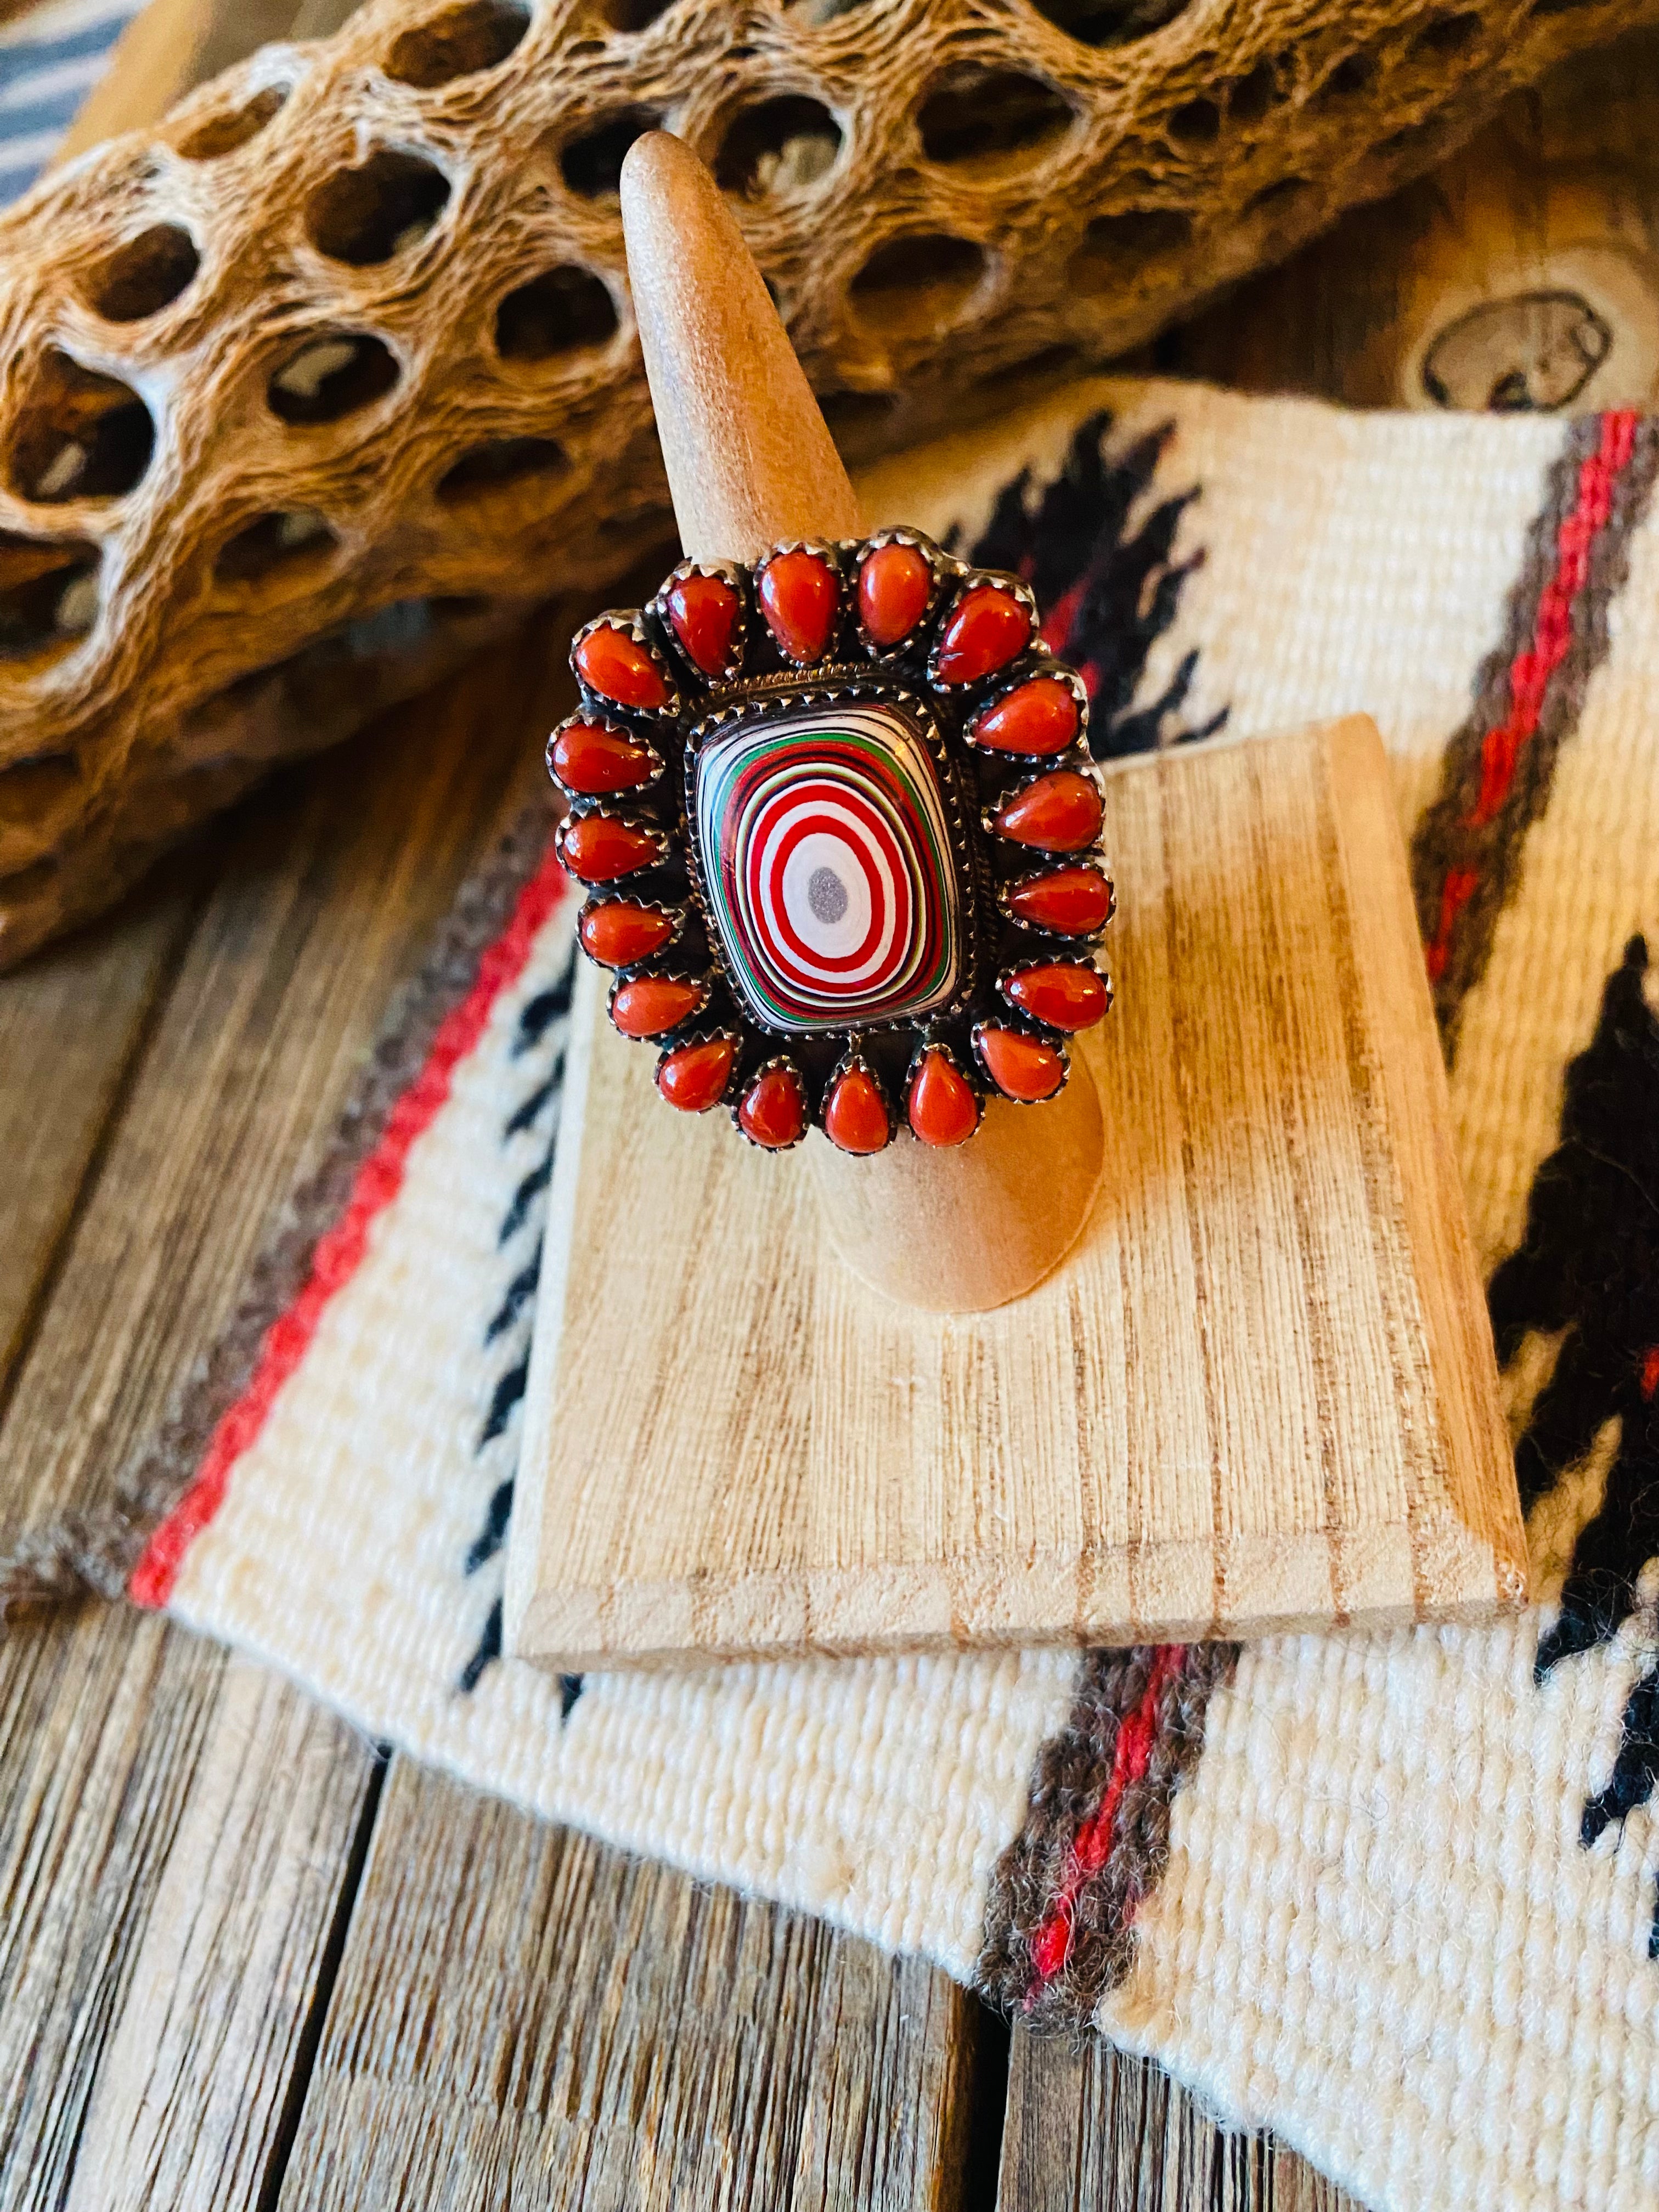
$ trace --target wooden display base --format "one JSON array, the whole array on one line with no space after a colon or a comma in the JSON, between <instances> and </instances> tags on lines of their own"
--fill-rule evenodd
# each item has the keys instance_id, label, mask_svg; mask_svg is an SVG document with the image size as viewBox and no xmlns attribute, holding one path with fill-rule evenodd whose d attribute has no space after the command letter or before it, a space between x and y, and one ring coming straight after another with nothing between
<instances>
[{"instance_id":1,"label":"wooden display base","mask_svg":"<svg viewBox=\"0 0 1659 2212\"><path fill-rule=\"evenodd\" d=\"M507 1648L557 1669L918 1648L1231 1636L1295 1626L1471 1618L1523 1600L1525 1549L1487 1322L1449 1136L1447 1098L1386 764L1373 725L1358 717L1319 732L1180 749L1108 773L1106 840L1121 896L1111 937L1119 1003L1085 1040L1107 1123L1107 1171L1083 1236L1037 1289L991 1314L935 1316L867 1289L829 1245L803 1150L781 1160L745 1147L722 1122L677 1117L653 1095L652 1054L609 1030L598 977L583 973L573 1031L506 1590Z\"/></svg>"}]
</instances>

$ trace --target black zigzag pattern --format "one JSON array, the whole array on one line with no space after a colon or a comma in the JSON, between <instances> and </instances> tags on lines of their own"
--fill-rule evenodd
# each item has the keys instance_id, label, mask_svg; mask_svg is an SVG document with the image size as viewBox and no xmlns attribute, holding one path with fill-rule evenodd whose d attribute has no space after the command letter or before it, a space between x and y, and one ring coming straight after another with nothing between
<instances>
[{"instance_id":1,"label":"black zigzag pattern","mask_svg":"<svg viewBox=\"0 0 1659 2212\"><path fill-rule=\"evenodd\" d=\"M1225 722L1226 708L1195 727L1170 724L1189 692L1197 662L1196 649L1185 655L1160 697L1136 705L1151 647L1175 621L1186 581L1202 562L1201 550L1177 563L1172 551L1181 518L1199 495L1197 486L1157 501L1132 531L1131 516L1150 489L1174 425L1145 434L1115 453L1107 449L1114 418L1103 410L1086 419L1075 432L1060 471L1034 499L1029 469L1004 489L970 556L975 564L1016 572L1031 584L1043 616L1043 642L1079 668L1091 696L1090 745L1097 758L1114 757L1207 736Z\"/></svg>"},{"instance_id":2,"label":"black zigzag pattern","mask_svg":"<svg viewBox=\"0 0 1659 2212\"><path fill-rule=\"evenodd\" d=\"M557 981L526 1001L516 1026L509 1056L532 1063L528 1088L502 1127L503 1144L532 1134L538 1141L538 1154L516 1185L498 1232L497 1243L508 1274L501 1297L484 1327L483 1346L499 1363L476 1447L480 1455L513 1431L520 1418L527 1378L546 1194L552 1172L563 1079L566 1031L574 981L574 945ZM465 1572L471 1577L501 1555L512 1516L515 1480L510 1474L493 1486L479 1530L465 1558ZM458 1679L458 1689L470 1694L501 1653L501 1603L498 1596L490 1607L477 1644ZM567 1717L581 1692L580 1677L562 1677L562 1711Z\"/></svg>"},{"instance_id":3,"label":"black zigzag pattern","mask_svg":"<svg viewBox=\"0 0 1659 2212\"><path fill-rule=\"evenodd\" d=\"M1594 1039L1567 1069L1559 1144L1536 1171L1522 1243L1496 1271L1488 1296L1499 1359L1507 1365L1529 1331L1565 1332L1552 1376L1538 1395L1515 1455L1523 1505L1528 1508L1586 1455L1607 1423L1617 1424L1617 1441L1600 1508L1578 1533L1557 1618L1540 1639L1534 1669L1540 1683L1561 1661L1610 1640L1638 1607L1642 1571L1659 1553L1659 1024L1644 994L1649 948L1634 936L1605 988ZM1580 1832L1586 1847L1651 1796L1659 1773L1659 1662L1640 1677L1626 1701L1615 1766L1606 1788L1585 1803ZM1659 1897L1649 1953L1659 1958Z\"/></svg>"}]
</instances>

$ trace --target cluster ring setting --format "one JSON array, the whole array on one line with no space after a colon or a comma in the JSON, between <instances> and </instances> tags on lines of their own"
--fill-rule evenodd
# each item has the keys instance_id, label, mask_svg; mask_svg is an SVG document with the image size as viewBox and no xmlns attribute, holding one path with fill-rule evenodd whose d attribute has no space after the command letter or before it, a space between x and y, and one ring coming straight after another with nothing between
<instances>
[{"instance_id":1,"label":"cluster ring setting","mask_svg":"<svg viewBox=\"0 0 1659 2212\"><path fill-rule=\"evenodd\" d=\"M556 840L562 863L587 893L577 927L584 952L612 974L609 1015L620 1033L657 1048L657 1090L682 1111L727 1108L740 1134L765 1151L788 1150L815 1124L844 1152L875 1154L904 1130L928 1146L954 1146L977 1133L988 1096L1038 1105L1065 1085L1071 1036L1104 1018L1112 993L1097 952L1115 900L1100 843L1103 797L1087 747L1088 695L1078 672L1044 651L1033 594L1020 578L965 566L915 529L895 528L847 542L785 541L751 562L682 561L645 609L603 613L578 630L570 651L581 701L548 740L548 769L569 805Z\"/></svg>"}]
</instances>

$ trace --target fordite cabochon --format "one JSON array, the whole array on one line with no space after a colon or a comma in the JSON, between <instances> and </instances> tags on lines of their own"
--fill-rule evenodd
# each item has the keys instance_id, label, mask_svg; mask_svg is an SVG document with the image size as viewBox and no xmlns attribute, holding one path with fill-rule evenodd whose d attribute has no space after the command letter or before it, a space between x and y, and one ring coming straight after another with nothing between
<instances>
[{"instance_id":1,"label":"fordite cabochon","mask_svg":"<svg viewBox=\"0 0 1659 2212\"><path fill-rule=\"evenodd\" d=\"M766 1150L787 1149L816 1121L834 1145L855 1155L882 1150L903 1120L922 1142L950 1146L975 1133L987 1091L1029 1104L1054 1097L1066 1080L1066 1037L1104 1017L1111 994L1094 956L1114 898L1098 848L1103 800L1085 747L1086 694L1075 672L1037 650L1032 596L1018 579L964 568L915 532L897 529L845 544L785 544L752 564L683 562L645 611L601 615L572 644L582 703L549 740L549 768L572 805L558 837L563 864L590 890L578 931L586 952L615 973L610 1014L620 1032L659 1046L658 1090L688 1112L727 1103L739 1132Z\"/></svg>"},{"instance_id":2,"label":"fordite cabochon","mask_svg":"<svg viewBox=\"0 0 1659 2212\"><path fill-rule=\"evenodd\" d=\"M693 763L694 828L703 904L729 985L755 1020L779 1031L817 1032L921 1018L951 1003L963 979L963 896L941 771L930 756L920 707L912 702L848 696L831 708L761 709L703 739Z\"/></svg>"}]
</instances>

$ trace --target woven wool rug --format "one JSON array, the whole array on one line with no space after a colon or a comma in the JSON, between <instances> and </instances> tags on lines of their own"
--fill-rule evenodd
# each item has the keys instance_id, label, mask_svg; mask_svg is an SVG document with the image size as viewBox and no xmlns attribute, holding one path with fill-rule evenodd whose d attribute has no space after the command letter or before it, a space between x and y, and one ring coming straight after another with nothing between
<instances>
[{"instance_id":1,"label":"woven wool rug","mask_svg":"<svg viewBox=\"0 0 1659 2212\"><path fill-rule=\"evenodd\" d=\"M1103 754L1371 712L1389 743L1450 1075L1457 1140L1510 1398L1540 1606L1503 1626L1205 1646L737 1666L692 1674L549 1679L500 1656L501 1582L569 1001L573 915L538 809L465 890L421 981L398 1007L335 1144L164 1433L125 1477L120 1529L43 1531L0 1591L45 1596L91 1580L266 1658L375 1735L537 1812L930 1957L1018 2015L1099 2031L1162 2062L1230 2122L1270 2126L1375 2208L1638 2205L1659 2199L1659 1844L1650 1799L1659 1761L1659 1036L1645 933L1659 931L1659 426L1622 414L1589 419L1364 416L1166 385L1095 384L867 478L866 507L1032 579L1053 645L1085 669Z\"/></svg>"}]
</instances>

